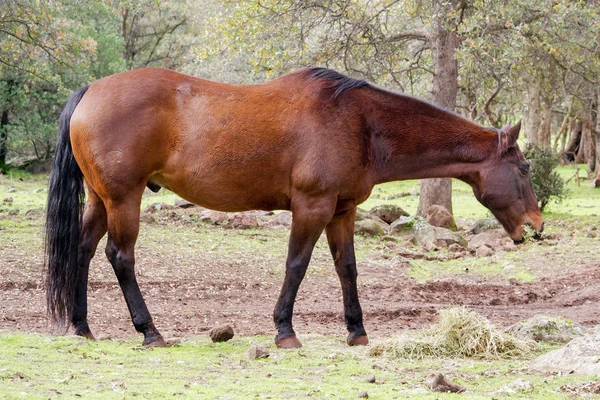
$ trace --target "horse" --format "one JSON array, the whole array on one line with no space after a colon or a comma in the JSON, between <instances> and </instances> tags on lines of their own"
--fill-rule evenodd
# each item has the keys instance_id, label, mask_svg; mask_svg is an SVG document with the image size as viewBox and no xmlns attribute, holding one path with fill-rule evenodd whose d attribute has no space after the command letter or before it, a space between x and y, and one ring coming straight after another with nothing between
<instances>
[{"instance_id":1,"label":"horse","mask_svg":"<svg viewBox=\"0 0 600 400\"><path fill-rule=\"evenodd\" d=\"M138 234L142 195L146 187L156 191L163 187L196 204L224 212L255 210L290 210L293 216L284 278L273 316L277 334L274 341L279 348L301 347L292 325L294 302L318 238L325 231L343 295L343 305L348 345L368 345L357 288L357 271L353 239L356 208L369 197L374 185L395 180L453 177L470 184L478 201L488 208L515 242L523 241L523 225L528 224L541 233L543 222L528 172L528 165L517 143L521 123L501 129L485 128L454 113L414 97L392 91L324 68L305 68L262 84L234 85L206 80L164 69L147 68L128 71L103 78L73 92L60 117L58 137L49 183L46 223L46 298L49 318L54 325L66 331L71 324L76 335L93 338L87 319L87 292L89 265L101 238L109 232L105 252L120 285L136 331L144 335L143 346L167 346L155 325L136 281L134 248Z\"/></svg>"}]
</instances>

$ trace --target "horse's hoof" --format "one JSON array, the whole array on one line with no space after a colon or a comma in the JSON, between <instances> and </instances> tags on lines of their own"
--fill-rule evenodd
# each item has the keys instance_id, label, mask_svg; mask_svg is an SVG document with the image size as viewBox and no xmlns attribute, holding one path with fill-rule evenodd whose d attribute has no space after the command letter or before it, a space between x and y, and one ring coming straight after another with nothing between
<instances>
[{"instance_id":1,"label":"horse's hoof","mask_svg":"<svg viewBox=\"0 0 600 400\"><path fill-rule=\"evenodd\" d=\"M169 347L169 345L164 339L162 336L159 336L154 338L147 341L145 340L143 344L144 348L163 347Z\"/></svg>"},{"instance_id":2,"label":"horse's hoof","mask_svg":"<svg viewBox=\"0 0 600 400\"><path fill-rule=\"evenodd\" d=\"M362 335L357 337L352 338L348 338L347 343L351 346L364 346L369 344L368 336L364 335Z\"/></svg>"},{"instance_id":3,"label":"horse's hoof","mask_svg":"<svg viewBox=\"0 0 600 400\"><path fill-rule=\"evenodd\" d=\"M276 340L275 342L277 347L280 348L300 348L303 346L302 345L298 339L294 336L290 336L280 340Z\"/></svg>"},{"instance_id":4,"label":"horse's hoof","mask_svg":"<svg viewBox=\"0 0 600 400\"><path fill-rule=\"evenodd\" d=\"M95 338L91 331L90 332L89 328L86 328L82 329L75 329L74 334L74 335L86 338L87 339L89 339L94 340Z\"/></svg>"}]
</instances>

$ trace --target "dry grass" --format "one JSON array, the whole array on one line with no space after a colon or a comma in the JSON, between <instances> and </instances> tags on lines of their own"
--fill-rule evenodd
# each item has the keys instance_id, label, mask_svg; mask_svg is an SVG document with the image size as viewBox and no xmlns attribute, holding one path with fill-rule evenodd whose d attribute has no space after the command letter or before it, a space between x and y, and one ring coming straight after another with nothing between
<instances>
[{"instance_id":1,"label":"dry grass","mask_svg":"<svg viewBox=\"0 0 600 400\"><path fill-rule=\"evenodd\" d=\"M405 333L376 345L371 350L371 355L397 358L422 359L426 357L468 357L484 359L493 359L526 356L538 346L534 341L525 340L503 332L494 327L488 319L464 307L454 307L440 311L438 323L426 329Z\"/></svg>"}]
</instances>

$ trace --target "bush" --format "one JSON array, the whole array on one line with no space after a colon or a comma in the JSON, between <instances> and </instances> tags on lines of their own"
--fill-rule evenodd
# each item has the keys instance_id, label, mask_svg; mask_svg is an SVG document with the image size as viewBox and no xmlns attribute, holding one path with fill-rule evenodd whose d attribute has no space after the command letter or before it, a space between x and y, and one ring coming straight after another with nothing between
<instances>
[{"instance_id":1,"label":"bush","mask_svg":"<svg viewBox=\"0 0 600 400\"><path fill-rule=\"evenodd\" d=\"M543 149L533 144L528 144L523 153L530 165L530 175L533 185L534 191L538 201L540 210L544 209L551 199L558 203L564 199L568 193L565 182L554 169L559 165L560 161L559 155L554 153L549 149Z\"/></svg>"}]
</instances>

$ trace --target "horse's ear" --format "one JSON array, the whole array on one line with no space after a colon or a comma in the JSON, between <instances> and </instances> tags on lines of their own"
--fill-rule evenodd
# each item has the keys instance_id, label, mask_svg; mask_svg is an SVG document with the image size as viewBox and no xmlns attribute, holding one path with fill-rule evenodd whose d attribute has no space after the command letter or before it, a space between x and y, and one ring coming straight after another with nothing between
<instances>
[{"instance_id":1,"label":"horse's ear","mask_svg":"<svg viewBox=\"0 0 600 400\"><path fill-rule=\"evenodd\" d=\"M515 146L518 139L521 127L521 120L519 120L519 122L513 126L508 128L508 129L505 128L504 130L506 134L507 138L507 144L508 148L513 147Z\"/></svg>"}]
</instances>

